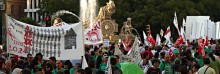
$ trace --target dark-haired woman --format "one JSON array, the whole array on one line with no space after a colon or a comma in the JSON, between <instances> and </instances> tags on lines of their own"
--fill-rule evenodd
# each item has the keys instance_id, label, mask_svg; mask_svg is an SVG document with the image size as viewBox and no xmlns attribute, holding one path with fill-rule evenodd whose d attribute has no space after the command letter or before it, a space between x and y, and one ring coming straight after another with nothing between
<instances>
[{"instance_id":1,"label":"dark-haired woman","mask_svg":"<svg viewBox=\"0 0 220 74\"><path fill-rule=\"evenodd\" d=\"M70 74L74 74L74 69L72 64L68 59L66 62L65 60L64 67L65 69L69 71Z\"/></svg>"}]
</instances>

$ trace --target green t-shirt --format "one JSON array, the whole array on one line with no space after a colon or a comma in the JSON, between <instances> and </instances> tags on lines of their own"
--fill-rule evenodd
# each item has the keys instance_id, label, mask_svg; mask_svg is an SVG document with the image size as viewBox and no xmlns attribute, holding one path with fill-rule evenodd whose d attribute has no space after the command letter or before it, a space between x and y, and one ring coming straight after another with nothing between
<instances>
[{"instance_id":1,"label":"green t-shirt","mask_svg":"<svg viewBox=\"0 0 220 74\"><path fill-rule=\"evenodd\" d=\"M74 68L72 68L69 70L70 74L74 74Z\"/></svg>"},{"instance_id":2,"label":"green t-shirt","mask_svg":"<svg viewBox=\"0 0 220 74\"><path fill-rule=\"evenodd\" d=\"M63 68L60 70L59 71L57 67L56 69L52 70L52 73L54 74L58 74L56 73L60 71L63 72L67 69Z\"/></svg>"},{"instance_id":3,"label":"green t-shirt","mask_svg":"<svg viewBox=\"0 0 220 74\"><path fill-rule=\"evenodd\" d=\"M199 64L201 68L204 64L202 57L198 58L195 58L195 59Z\"/></svg>"},{"instance_id":4,"label":"green t-shirt","mask_svg":"<svg viewBox=\"0 0 220 74\"><path fill-rule=\"evenodd\" d=\"M116 63L116 67L121 68L121 66L119 62L117 65Z\"/></svg>"},{"instance_id":5,"label":"green t-shirt","mask_svg":"<svg viewBox=\"0 0 220 74\"><path fill-rule=\"evenodd\" d=\"M211 51L212 53L212 49L211 49L207 47L205 48L204 49L207 54L205 55L208 55Z\"/></svg>"},{"instance_id":6,"label":"green t-shirt","mask_svg":"<svg viewBox=\"0 0 220 74\"><path fill-rule=\"evenodd\" d=\"M107 70L106 66L107 68L107 64L103 63L101 63L99 67L99 71L100 70L105 72Z\"/></svg>"},{"instance_id":7,"label":"green t-shirt","mask_svg":"<svg viewBox=\"0 0 220 74\"><path fill-rule=\"evenodd\" d=\"M159 66L160 70L163 71L165 70L165 74L171 74L172 73L171 69L172 71L171 66L169 63L162 61Z\"/></svg>"},{"instance_id":8,"label":"green t-shirt","mask_svg":"<svg viewBox=\"0 0 220 74\"><path fill-rule=\"evenodd\" d=\"M175 63L178 59L180 62L180 64L182 64L181 60L177 57L177 59L176 57L174 61Z\"/></svg>"},{"instance_id":9,"label":"green t-shirt","mask_svg":"<svg viewBox=\"0 0 220 74\"><path fill-rule=\"evenodd\" d=\"M92 68L92 73L96 73L98 70L97 68Z\"/></svg>"}]
</instances>

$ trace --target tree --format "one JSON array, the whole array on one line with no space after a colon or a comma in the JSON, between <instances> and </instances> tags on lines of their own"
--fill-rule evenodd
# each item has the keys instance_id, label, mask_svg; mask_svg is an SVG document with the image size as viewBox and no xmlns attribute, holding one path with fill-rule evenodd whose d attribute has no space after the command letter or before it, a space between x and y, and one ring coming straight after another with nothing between
<instances>
[{"instance_id":1,"label":"tree","mask_svg":"<svg viewBox=\"0 0 220 74\"><path fill-rule=\"evenodd\" d=\"M79 15L79 0L42 0L42 2L40 4L40 10L38 12L41 14L45 14L46 12L47 16L51 16L55 13L60 10L65 10L75 13L77 15ZM78 22L78 18L77 18L73 16L66 15L63 15L59 17L65 21L65 22L70 23ZM53 22L53 19L52 20Z\"/></svg>"},{"instance_id":2,"label":"tree","mask_svg":"<svg viewBox=\"0 0 220 74\"><path fill-rule=\"evenodd\" d=\"M124 21L126 21L127 17L131 17L132 19L132 26L134 27L138 30L139 34L142 34L142 31L145 30L147 24L151 24L151 32L155 39L157 34L160 32L160 29L166 30L167 26L171 26L171 30L173 39L175 40L178 36L177 30L176 29L173 24L174 13L176 12L177 14L179 27L180 26L182 25L182 19L187 17L185 16L195 16L206 15L211 17L211 20L214 20L215 22L220 20L220 0L115 0L116 10L115 14L113 14L112 18L116 20L116 21L119 25L119 30L122 26ZM68 10L75 13L75 14L79 14L79 0L43 0L41 3L39 12L44 13L46 13L50 15L54 13L59 10ZM76 17L71 16L67 15L63 15L65 16L61 16L61 18L68 22L72 22L72 20L76 20L74 22L78 21ZM100 7L106 5L106 2L110 1L108 0L98 0L99 5Z\"/></svg>"},{"instance_id":3,"label":"tree","mask_svg":"<svg viewBox=\"0 0 220 74\"><path fill-rule=\"evenodd\" d=\"M35 26L39 26L36 21L31 18L25 17L23 19L22 17L19 21L30 24Z\"/></svg>"}]
</instances>

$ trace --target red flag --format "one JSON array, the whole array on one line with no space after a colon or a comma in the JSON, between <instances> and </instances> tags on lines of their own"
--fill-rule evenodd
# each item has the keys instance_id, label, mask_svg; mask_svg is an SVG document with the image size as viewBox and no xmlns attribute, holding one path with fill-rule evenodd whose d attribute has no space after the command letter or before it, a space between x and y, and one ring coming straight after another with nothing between
<instances>
[{"instance_id":1,"label":"red flag","mask_svg":"<svg viewBox=\"0 0 220 74\"><path fill-rule=\"evenodd\" d=\"M156 41L155 41L150 33L148 33L147 40L147 41L153 45L157 44L156 43Z\"/></svg>"},{"instance_id":2,"label":"red flag","mask_svg":"<svg viewBox=\"0 0 220 74\"><path fill-rule=\"evenodd\" d=\"M177 39L175 43L176 46L178 46L182 43L184 42L184 41L181 35L177 38Z\"/></svg>"},{"instance_id":3,"label":"red flag","mask_svg":"<svg viewBox=\"0 0 220 74\"><path fill-rule=\"evenodd\" d=\"M204 49L205 45L205 42L203 42L202 38L199 38L198 41L199 49L198 47L198 51L201 55L202 54L203 57L205 58L205 56L206 58Z\"/></svg>"},{"instance_id":4,"label":"red flag","mask_svg":"<svg viewBox=\"0 0 220 74\"><path fill-rule=\"evenodd\" d=\"M187 41L188 46L190 46L190 41Z\"/></svg>"},{"instance_id":5,"label":"red flag","mask_svg":"<svg viewBox=\"0 0 220 74\"><path fill-rule=\"evenodd\" d=\"M171 34L170 27L168 27L165 33L164 38L167 38L165 39L170 40Z\"/></svg>"},{"instance_id":6,"label":"red flag","mask_svg":"<svg viewBox=\"0 0 220 74\"><path fill-rule=\"evenodd\" d=\"M209 40L208 42L208 37L207 35L204 43L206 45L208 45Z\"/></svg>"},{"instance_id":7,"label":"red flag","mask_svg":"<svg viewBox=\"0 0 220 74\"><path fill-rule=\"evenodd\" d=\"M169 51L169 55L173 58L177 57L173 54L173 53L171 49Z\"/></svg>"},{"instance_id":8,"label":"red flag","mask_svg":"<svg viewBox=\"0 0 220 74\"><path fill-rule=\"evenodd\" d=\"M126 51L129 51L130 50L129 45L131 44L130 40L126 41L124 41L126 40L122 41L122 43Z\"/></svg>"}]
</instances>

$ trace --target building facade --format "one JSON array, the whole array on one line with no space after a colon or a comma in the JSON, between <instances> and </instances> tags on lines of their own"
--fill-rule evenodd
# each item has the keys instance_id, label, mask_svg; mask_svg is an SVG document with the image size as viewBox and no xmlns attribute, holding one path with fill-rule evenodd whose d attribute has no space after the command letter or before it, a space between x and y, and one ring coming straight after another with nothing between
<instances>
[{"instance_id":1,"label":"building facade","mask_svg":"<svg viewBox=\"0 0 220 74\"><path fill-rule=\"evenodd\" d=\"M42 15L41 17L37 11L39 10L39 5L42 0L27 0L27 5L26 3L27 7L27 8L23 11L27 13L27 17L31 18L37 21L43 20L42 19Z\"/></svg>"},{"instance_id":2,"label":"building facade","mask_svg":"<svg viewBox=\"0 0 220 74\"><path fill-rule=\"evenodd\" d=\"M6 0L0 0L0 9L1 11L5 10L5 2L4 1Z\"/></svg>"},{"instance_id":3,"label":"building facade","mask_svg":"<svg viewBox=\"0 0 220 74\"><path fill-rule=\"evenodd\" d=\"M21 19L21 18L26 16L26 12L25 14L24 10L26 7L26 1L24 0L6 0L6 4L7 2L6 7L6 11L7 15L8 15L16 19Z\"/></svg>"}]
</instances>

